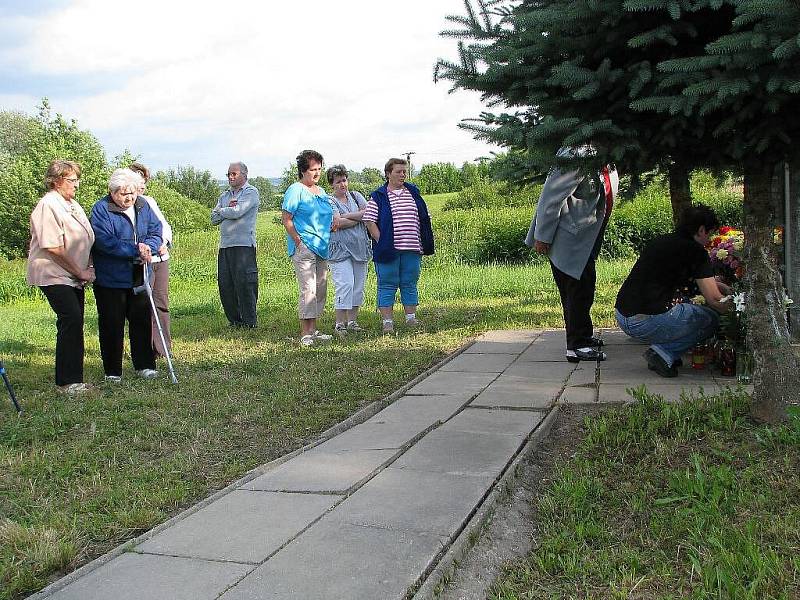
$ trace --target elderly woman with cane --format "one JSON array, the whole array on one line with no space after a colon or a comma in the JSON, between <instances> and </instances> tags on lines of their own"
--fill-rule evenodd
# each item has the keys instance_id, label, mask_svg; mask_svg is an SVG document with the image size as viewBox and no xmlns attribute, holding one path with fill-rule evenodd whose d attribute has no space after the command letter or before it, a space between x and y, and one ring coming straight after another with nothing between
<instances>
[{"instance_id":1,"label":"elderly woman with cane","mask_svg":"<svg viewBox=\"0 0 800 600\"><path fill-rule=\"evenodd\" d=\"M90 219L95 235L95 242L92 252L96 274L94 292L97 306L100 347L106 381L119 382L122 376L123 342L125 321L128 321L132 363L138 376L148 379L157 377L152 343L151 312L147 296L134 294L134 288L143 283L144 264L150 263L152 255L157 253L163 242L161 224L145 200L137 194L141 177L129 169L116 169L111 175L108 186L109 194L97 202L92 209Z\"/></svg>"},{"instance_id":2,"label":"elderly woman with cane","mask_svg":"<svg viewBox=\"0 0 800 600\"><path fill-rule=\"evenodd\" d=\"M339 218L337 230L331 233L328 251L328 264L335 287L335 333L340 337L345 337L348 332L359 332L363 331L357 321L357 316L364 299L364 290L369 260L372 254L369 236L362 221L363 213L366 207L366 199L358 192L348 190L348 172L344 165L334 165L326 171L326 178L334 190L330 200L334 212Z\"/></svg>"},{"instance_id":3,"label":"elderly woman with cane","mask_svg":"<svg viewBox=\"0 0 800 600\"><path fill-rule=\"evenodd\" d=\"M27 267L27 282L40 288L57 317L56 328L55 382L59 391L72 395L84 393L90 388L83 382L84 350L84 287L95 280L95 273L91 264L90 251L96 236L83 209L75 199L79 185L81 170L77 163L64 160L53 160L47 169L45 180L48 190L34 209L30 219L31 239Z\"/></svg>"}]
</instances>

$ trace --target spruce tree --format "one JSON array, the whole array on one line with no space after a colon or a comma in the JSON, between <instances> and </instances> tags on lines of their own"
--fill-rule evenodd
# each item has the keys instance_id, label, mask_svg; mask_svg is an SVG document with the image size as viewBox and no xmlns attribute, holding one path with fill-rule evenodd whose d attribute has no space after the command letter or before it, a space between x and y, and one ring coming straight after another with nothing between
<instances>
[{"instance_id":1,"label":"spruce tree","mask_svg":"<svg viewBox=\"0 0 800 600\"><path fill-rule=\"evenodd\" d=\"M639 172L658 166L669 168L674 210L689 199L683 182L693 166L740 169L745 178L748 332L755 358L754 415L761 420L781 420L786 402L796 400L800 390L800 366L790 348L780 280L773 257L770 184L776 164L794 156L800 135L800 8L796 0L525 0L517 5L497 0L465 0L466 15L448 17L461 28L442 33L458 39L459 63L439 60L434 77L451 81L454 89L477 90L493 109L502 105L504 113L483 113L478 120L463 124L481 138L514 149L531 172L544 172L553 161L552 155L559 146L591 144L598 152L582 166L591 169L604 162L616 162L623 171Z\"/></svg>"}]
</instances>

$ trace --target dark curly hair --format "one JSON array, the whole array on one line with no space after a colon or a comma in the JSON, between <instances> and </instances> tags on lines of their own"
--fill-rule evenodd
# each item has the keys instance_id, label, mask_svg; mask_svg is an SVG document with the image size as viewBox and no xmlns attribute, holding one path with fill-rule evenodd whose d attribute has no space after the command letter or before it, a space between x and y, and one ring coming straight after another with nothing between
<instances>
[{"instance_id":1,"label":"dark curly hair","mask_svg":"<svg viewBox=\"0 0 800 600\"><path fill-rule=\"evenodd\" d=\"M701 226L704 226L707 232L718 229L720 224L718 218L713 209L706 205L700 204L687 207L682 213L678 221L676 228L676 232L687 237L693 237Z\"/></svg>"},{"instance_id":2,"label":"dark curly hair","mask_svg":"<svg viewBox=\"0 0 800 600\"><path fill-rule=\"evenodd\" d=\"M326 178L329 184L333 184L335 178L340 177L348 178L348 171L345 166L341 164L337 164L329 168L326 173Z\"/></svg>"},{"instance_id":3,"label":"dark curly hair","mask_svg":"<svg viewBox=\"0 0 800 600\"><path fill-rule=\"evenodd\" d=\"M298 172L298 179L301 179L304 172L308 170L312 161L318 162L321 166L324 162L323 157L319 152L312 150L304 150L296 157Z\"/></svg>"}]
</instances>

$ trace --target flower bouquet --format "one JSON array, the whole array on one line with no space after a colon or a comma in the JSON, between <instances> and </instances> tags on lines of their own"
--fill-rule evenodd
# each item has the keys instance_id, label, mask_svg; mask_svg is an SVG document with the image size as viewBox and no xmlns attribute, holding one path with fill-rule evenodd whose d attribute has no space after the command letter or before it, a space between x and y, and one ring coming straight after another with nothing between
<instances>
[{"instance_id":1,"label":"flower bouquet","mask_svg":"<svg viewBox=\"0 0 800 600\"><path fill-rule=\"evenodd\" d=\"M744 231L728 226L724 226L719 229L719 233L710 239L707 249L713 266L730 282L741 279L744 269L742 258L744 245Z\"/></svg>"}]
</instances>

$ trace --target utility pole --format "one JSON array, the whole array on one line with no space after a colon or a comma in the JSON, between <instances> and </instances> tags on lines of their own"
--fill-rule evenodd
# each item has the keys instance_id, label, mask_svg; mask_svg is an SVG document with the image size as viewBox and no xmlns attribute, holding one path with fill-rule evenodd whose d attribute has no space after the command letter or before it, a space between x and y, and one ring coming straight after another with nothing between
<instances>
[{"instance_id":1,"label":"utility pole","mask_svg":"<svg viewBox=\"0 0 800 600\"><path fill-rule=\"evenodd\" d=\"M411 161L411 156L417 153L412 151L413 152L408 152L400 153L405 156L408 164L408 177L410 180L413 176L413 167Z\"/></svg>"}]
</instances>

